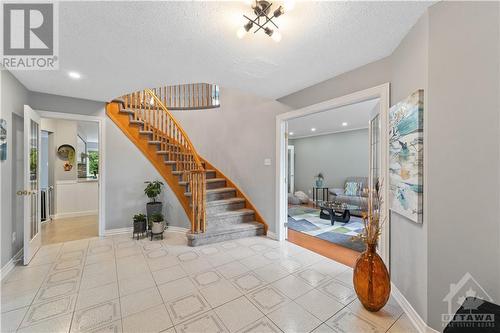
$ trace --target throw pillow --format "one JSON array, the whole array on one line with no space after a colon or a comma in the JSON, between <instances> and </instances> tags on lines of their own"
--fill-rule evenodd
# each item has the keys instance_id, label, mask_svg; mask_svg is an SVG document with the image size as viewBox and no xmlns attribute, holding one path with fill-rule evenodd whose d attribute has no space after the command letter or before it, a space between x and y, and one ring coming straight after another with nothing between
<instances>
[{"instance_id":1,"label":"throw pillow","mask_svg":"<svg viewBox=\"0 0 500 333\"><path fill-rule=\"evenodd\" d=\"M355 182L346 182L345 185L345 195L350 196L356 196L358 193L359 187L359 183Z\"/></svg>"},{"instance_id":2,"label":"throw pillow","mask_svg":"<svg viewBox=\"0 0 500 333\"><path fill-rule=\"evenodd\" d=\"M304 192L300 191L297 191L293 194L299 199L301 203L307 203L309 202L309 198Z\"/></svg>"}]
</instances>

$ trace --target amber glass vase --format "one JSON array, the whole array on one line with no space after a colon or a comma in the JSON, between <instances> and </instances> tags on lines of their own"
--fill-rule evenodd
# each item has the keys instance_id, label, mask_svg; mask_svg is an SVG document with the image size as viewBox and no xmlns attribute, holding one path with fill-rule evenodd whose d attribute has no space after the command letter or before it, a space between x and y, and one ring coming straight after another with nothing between
<instances>
[{"instance_id":1,"label":"amber glass vase","mask_svg":"<svg viewBox=\"0 0 500 333\"><path fill-rule=\"evenodd\" d=\"M361 303L368 311L375 312L380 310L388 301L390 294L390 279L388 271L382 259L376 252L376 244L367 244L367 248L360 256L357 260L354 268L353 277L353 282L356 293Z\"/></svg>"}]
</instances>

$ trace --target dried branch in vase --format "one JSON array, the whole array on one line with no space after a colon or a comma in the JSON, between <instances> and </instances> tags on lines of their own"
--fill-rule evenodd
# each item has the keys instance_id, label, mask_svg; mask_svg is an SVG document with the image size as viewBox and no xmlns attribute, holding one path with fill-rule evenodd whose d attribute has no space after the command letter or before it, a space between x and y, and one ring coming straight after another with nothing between
<instances>
[{"instance_id":1,"label":"dried branch in vase","mask_svg":"<svg viewBox=\"0 0 500 333\"><path fill-rule=\"evenodd\" d=\"M377 246L378 240L381 234L382 227L385 221L385 217L381 221L381 208L383 204L382 191L383 185L383 181L377 181L374 189L368 189L368 205L367 212L364 212L362 218L363 218L364 228L362 232L358 235L353 237L352 240L357 240L361 239L367 246Z\"/></svg>"}]
</instances>

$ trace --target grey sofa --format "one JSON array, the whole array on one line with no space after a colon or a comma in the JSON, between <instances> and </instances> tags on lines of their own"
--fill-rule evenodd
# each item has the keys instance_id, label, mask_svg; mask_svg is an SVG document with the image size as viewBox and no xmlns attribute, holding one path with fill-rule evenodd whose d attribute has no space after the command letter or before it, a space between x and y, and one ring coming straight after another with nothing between
<instances>
[{"instance_id":1,"label":"grey sofa","mask_svg":"<svg viewBox=\"0 0 500 333\"><path fill-rule=\"evenodd\" d=\"M344 184L348 182L354 182L361 183L361 190L358 191L357 195L351 196L345 194L345 186L342 188L330 188L329 191L331 195L330 201L333 201L350 205L355 205L361 208L358 210L351 210L350 213L356 215L361 216L363 212L367 212L368 202L368 198L367 194L362 191L368 188L368 177L347 177Z\"/></svg>"}]
</instances>

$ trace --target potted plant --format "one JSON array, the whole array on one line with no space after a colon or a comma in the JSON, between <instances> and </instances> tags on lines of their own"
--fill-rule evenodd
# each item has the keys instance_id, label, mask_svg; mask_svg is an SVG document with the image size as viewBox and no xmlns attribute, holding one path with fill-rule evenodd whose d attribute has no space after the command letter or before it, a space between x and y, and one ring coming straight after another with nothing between
<instances>
[{"instance_id":1,"label":"potted plant","mask_svg":"<svg viewBox=\"0 0 500 333\"><path fill-rule=\"evenodd\" d=\"M139 234L143 234L146 232L147 220L145 215L141 213L133 216L133 235L137 234L137 238L139 238Z\"/></svg>"},{"instance_id":2,"label":"potted plant","mask_svg":"<svg viewBox=\"0 0 500 333\"><path fill-rule=\"evenodd\" d=\"M153 213L150 219L151 228L151 232L154 234L158 234L163 233L164 229L165 231L164 222L164 218L163 214L159 213Z\"/></svg>"},{"instance_id":3,"label":"potted plant","mask_svg":"<svg viewBox=\"0 0 500 333\"><path fill-rule=\"evenodd\" d=\"M147 184L144 191L147 196L151 200L147 204L146 208L148 219L150 219L154 213L162 213L162 203L156 200L161 193L163 184L161 181L148 181L144 183Z\"/></svg>"},{"instance_id":4,"label":"potted plant","mask_svg":"<svg viewBox=\"0 0 500 333\"><path fill-rule=\"evenodd\" d=\"M321 172L319 173L315 176L315 179L316 187L319 188L323 187L324 177L322 173Z\"/></svg>"}]
</instances>

